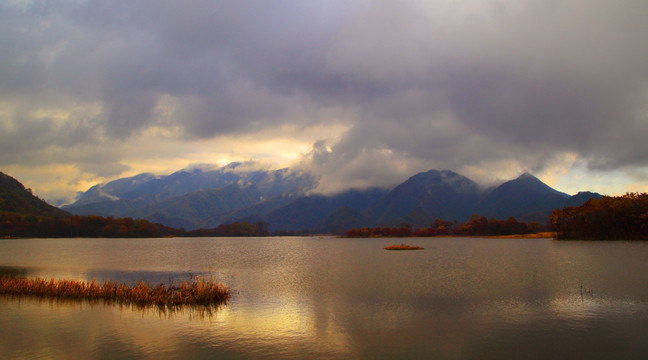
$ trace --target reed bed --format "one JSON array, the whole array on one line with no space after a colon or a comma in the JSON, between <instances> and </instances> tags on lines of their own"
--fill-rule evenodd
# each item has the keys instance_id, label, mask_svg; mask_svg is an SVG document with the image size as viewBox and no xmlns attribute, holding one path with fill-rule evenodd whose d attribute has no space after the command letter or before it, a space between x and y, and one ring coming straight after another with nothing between
<instances>
[{"instance_id":1,"label":"reed bed","mask_svg":"<svg viewBox=\"0 0 648 360\"><path fill-rule=\"evenodd\" d=\"M386 250L422 250L425 248L418 246L414 246L402 244L398 245L397 244L393 245L390 245L383 248Z\"/></svg>"},{"instance_id":2,"label":"reed bed","mask_svg":"<svg viewBox=\"0 0 648 360\"><path fill-rule=\"evenodd\" d=\"M122 304L147 305L156 305L160 307L175 307L185 305L206 305L225 304L231 296L229 288L224 285L213 280L195 277L188 281L183 281L177 285L172 284L168 286L162 283L153 287L143 281L139 281L133 286L109 280L100 283L94 280L89 282L75 280L32 278L26 278L3 276L0 280L0 294L42 297L61 299L91 300L104 300Z\"/></svg>"}]
</instances>

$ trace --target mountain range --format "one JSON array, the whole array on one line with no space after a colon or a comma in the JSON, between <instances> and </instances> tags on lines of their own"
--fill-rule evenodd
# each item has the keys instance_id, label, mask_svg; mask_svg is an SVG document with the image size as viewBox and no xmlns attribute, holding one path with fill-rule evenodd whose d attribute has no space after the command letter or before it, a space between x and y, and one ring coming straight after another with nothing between
<instances>
[{"instance_id":1,"label":"mountain range","mask_svg":"<svg viewBox=\"0 0 648 360\"><path fill-rule=\"evenodd\" d=\"M312 193L318 184L318 178L309 173L289 169L271 170L258 169L247 163L232 163L220 168L198 167L182 170L166 176L143 174L94 186L80 195L77 201L62 208L72 214L142 218L172 227L190 229L215 227L221 224L242 221L254 222L265 221L271 231L314 232L340 232L353 227L397 226L406 223L414 228L427 227L437 219L464 222L473 214L499 219L505 219L512 216L521 221L536 221L545 225L552 210L568 206L577 206L592 198L601 198L600 194L584 192L571 196L553 189L528 172L496 187L484 189L472 180L449 170L431 170L414 175L394 188L373 188L354 190L328 196Z\"/></svg>"}]
</instances>

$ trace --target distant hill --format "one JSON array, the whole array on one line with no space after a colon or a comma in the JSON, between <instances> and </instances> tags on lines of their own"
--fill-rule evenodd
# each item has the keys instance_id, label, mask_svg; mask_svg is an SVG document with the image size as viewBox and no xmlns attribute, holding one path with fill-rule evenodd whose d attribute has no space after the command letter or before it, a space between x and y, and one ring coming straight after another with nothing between
<instances>
[{"instance_id":1,"label":"distant hill","mask_svg":"<svg viewBox=\"0 0 648 360\"><path fill-rule=\"evenodd\" d=\"M261 221L268 224L270 231L289 231L334 232L353 227L398 226L406 222L414 228L427 227L437 219L464 222L474 214L497 219L506 219L512 216L521 221L535 221L545 224L552 210L568 206L576 206L602 195L586 192L571 196L553 189L529 173L490 189L482 189L476 182L449 170L431 170L417 174L391 189L374 188L348 191L328 196L308 193L317 186L318 179L310 174L289 169L271 170L260 170L244 163L233 163L220 168L197 168L179 171L167 176L143 174L92 187L74 203L63 208L75 214L141 218L169 226L188 229L213 228L223 224L244 221L254 223Z\"/></svg>"},{"instance_id":2,"label":"distant hill","mask_svg":"<svg viewBox=\"0 0 648 360\"><path fill-rule=\"evenodd\" d=\"M10 176L0 172L0 211L5 212L10 212L25 215L30 215L52 217L69 217L71 214L47 203L32 194L31 190L27 189L17 180Z\"/></svg>"},{"instance_id":3,"label":"distant hill","mask_svg":"<svg viewBox=\"0 0 648 360\"><path fill-rule=\"evenodd\" d=\"M349 207L340 207L330 213L316 225L316 229L326 232L341 234L350 229L364 227L371 221L366 217L359 212Z\"/></svg>"},{"instance_id":4,"label":"distant hill","mask_svg":"<svg viewBox=\"0 0 648 360\"><path fill-rule=\"evenodd\" d=\"M580 206L586 202L591 199L599 199L603 198L603 195L587 191L585 192L580 192L574 195L567 200L563 206L566 207L570 206L572 207L576 207Z\"/></svg>"},{"instance_id":5,"label":"distant hill","mask_svg":"<svg viewBox=\"0 0 648 360\"><path fill-rule=\"evenodd\" d=\"M261 200L261 195L255 185L244 186L238 183L234 183L220 188L212 189L203 189L184 195L165 200L156 204L146 206L131 212L133 217L144 218L151 221L155 221L158 216L162 215L168 218L174 218L183 219L187 222L182 226L189 229L215 227L220 224L211 225L207 224L210 218L238 209L245 208L257 203Z\"/></svg>"},{"instance_id":6,"label":"distant hill","mask_svg":"<svg viewBox=\"0 0 648 360\"><path fill-rule=\"evenodd\" d=\"M475 213L491 218L501 219L513 216L519 220L528 221L536 221L541 220L546 222L550 213L555 209L563 206L570 197L569 195L558 191L548 186L534 176L528 173L524 173L516 179L506 182L489 192L478 204L475 209Z\"/></svg>"},{"instance_id":7,"label":"distant hill","mask_svg":"<svg viewBox=\"0 0 648 360\"><path fill-rule=\"evenodd\" d=\"M470 179L448 170L432 170L414 175L388 193L371 213L377 224L391 226L395 226L402 222L406 222L416 227L428 226L436 219L447 219L465 221L471 215L472 207L481 197L481 192L478 185Z\"/></svg>"},{"instance_id":8,"label":"distant hill","mask_svg":"<svg viewBox=\"0 0 648 360\"><path fill-rule=\"evenodd\" d=\"M387 192L386 190L374 188L363 190L352 190L331 196L315 195L299 197L287 204L267 214L263 219L270 223L272 228L291 231L299 231L307 229L317 232L330 232L336 229L343 229L346 223L353 223L354 227L361 226L371 226L374 222L369 216L361 214L366 214L377 205Z\"/></svg>"}]
</instances>

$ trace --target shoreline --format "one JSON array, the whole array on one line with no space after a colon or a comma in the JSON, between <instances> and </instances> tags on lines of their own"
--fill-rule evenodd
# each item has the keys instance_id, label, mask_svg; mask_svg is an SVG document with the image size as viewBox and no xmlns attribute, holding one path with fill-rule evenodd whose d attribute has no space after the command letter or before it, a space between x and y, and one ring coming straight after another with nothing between
<instances>
[{"instance_id":1,"label":"shoreline","mask_svg":"<svg viewBox=\"0 0 648 360\"><path fill-rule=\"evenodd\" d=\"M523 234L501 235L455 235L449 234L445 235L425 236L379 236L357 237L338 236L338 238L353 239L367 238L376 239L404 238L467 238L465 237L474 238L503 239L551 239L555 238L556 232L540 232L538 233Z\"/></svg>"},{"instance_id":2,"label":"shoreline","mask_svg":"<svg viewBox=\"0 0 648 360\"><path fill-rule=\"evenodd\" d=\"M505 235L483 236L477 236L482 237L496 239L544 239L548 238L552 239L555 238L556 232L541 232L537 233L523 234Z\"/></svg>"}]
</instances>

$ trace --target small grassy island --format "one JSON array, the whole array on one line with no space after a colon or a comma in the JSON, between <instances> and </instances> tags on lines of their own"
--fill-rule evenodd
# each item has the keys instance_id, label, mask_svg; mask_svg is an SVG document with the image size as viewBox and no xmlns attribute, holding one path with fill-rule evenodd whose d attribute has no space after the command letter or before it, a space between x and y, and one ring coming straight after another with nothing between
<instances>
[{"instance_id":1,"label":"small grassy island","mask_svg":"<svg viewBox=\"0 0 648 360\"><path fill-rule=\"evenodd\" d=\"M421 250L425 249L423 247L407 245L403 244L398 245L396 244L394 245L390 245L383 248L386 250Z\"/></svg>"},{"instance_id":2,"label":"small grassy island","mask_svg":"<svg viewBox=\"0 0 648 360\"><path fill-rule=\"evenodd\" d=\"M102 283L96 282L94 279L90 282L74 280L61 280L37 278L27 278L4 276L0 278L0 294L42 297L61 299L86 300L100 300L111 301L121 304L132 304L144 306L150 305L164 307L175 307L185 305L214 305L225 304L231 296L229 288L218 282L195 277L188 281L184 281L177 285L166 286L162 284L152 287L144 281L139 281L132 287L125 284L107 280Z\"/></svg>"}]
</instances>

